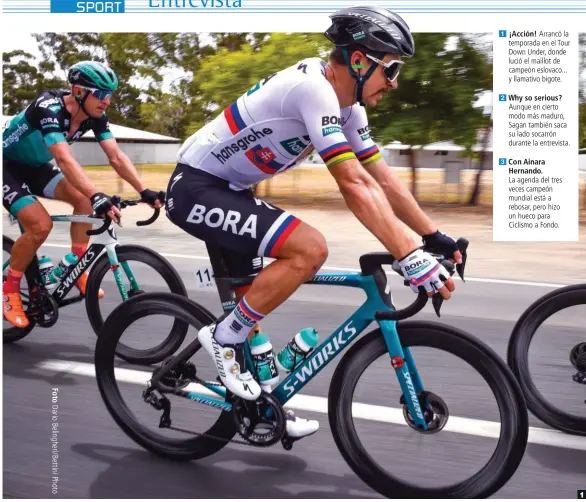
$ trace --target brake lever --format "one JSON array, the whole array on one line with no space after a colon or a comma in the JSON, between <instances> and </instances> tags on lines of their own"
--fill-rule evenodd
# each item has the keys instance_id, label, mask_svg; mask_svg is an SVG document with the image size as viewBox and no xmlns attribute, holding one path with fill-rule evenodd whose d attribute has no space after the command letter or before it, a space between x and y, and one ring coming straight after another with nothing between
<instances>
[{"instance_id":1,"label":"brake lever","mask_svg":"<svg viewBox=\"0 0 586 502\"><path fill-rule=\"evenodd\" d=\"M465 282L464 276L464 272L467 259L467 250L469 243L468 239L463 238L459 238L457 241L458 248L462 256L462 260L461 264L456 264L456 270L462 281Z\"/></svg>"}]
</instances>

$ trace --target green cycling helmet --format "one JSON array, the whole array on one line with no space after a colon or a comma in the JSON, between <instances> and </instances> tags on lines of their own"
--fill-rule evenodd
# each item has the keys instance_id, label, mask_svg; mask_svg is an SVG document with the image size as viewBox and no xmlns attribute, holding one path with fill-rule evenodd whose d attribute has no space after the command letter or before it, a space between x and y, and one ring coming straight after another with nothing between
<instances>
[{"instance_id":1,"label":"green cycling helmet","mask_svg":"<svg viewBox=\"0 0 586 502\"><path fill-rule=\"evenodd\" d=\"M73 85L77 85L104 91L115 91L118 87L118 80L115 73L108 67L101 63L93 61L82 61L74 65L69 69L68 76L68 82Z\"/></svg>"}]
</instances>

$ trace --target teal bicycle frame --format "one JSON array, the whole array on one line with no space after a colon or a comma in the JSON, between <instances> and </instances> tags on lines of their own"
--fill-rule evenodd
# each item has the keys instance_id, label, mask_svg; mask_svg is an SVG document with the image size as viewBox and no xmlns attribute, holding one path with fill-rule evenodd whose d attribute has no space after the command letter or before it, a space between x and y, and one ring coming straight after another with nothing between
<instances>
[{"instance_id":1,"label":"teal bicycle frame","mask_svg":"<svg viewBox=\"0 0 586 502\"><path fill-rule=\"evenodd\" d=\"M371 275L355 273L317 273L307 284L332 285L359 288L366 292L366 301L303 361L291 372L281 382L271 393L281 404L285 404L346 348L374 321L378 322L390 356L390 360L400 384L405 401L415 425L426 431L428 427L417 395L424 390L423 385L410 350L402 347L397 330L397 321L411 316L423 308L429 299L425 293L420 293L415 302L404 310L397 311L393 304L385 273L380 266L373 270ZM204 404L230 411L232 407L230 403L210 396L216 395L226 398L226 389L213 382L205 382L201 384L209 391L202 390L206 393L183 390L177 391L176 394ZM244 342L248 366L254 370L254 366L248 343ZM228 281L233 285L243 284L246 280L230 279L217 279L217 281ZM388 256L387 252L380 255Z\"/></svg>"},{"instance_id":2,"label":"teal bicycle frame","mask_svg":"<svg viewBox=\"0 0 586 502\"><path fill-rule=\"evenodd\" d=\"M105 249L122 299L126 301L130 296L120 269L120 265L125 272L130 284L131 290L140 290L139 285L128 262L119 262L116 252L118 242L113 224L106 225L103 219L84 215L54 215L50 218L55 222L73 222L88 223L102 226L96 230L89 230L88 235L97 236L77 263L65 276L61 277L55 289L51 295L60 307L80 301L85 297L80 295L70 299L64 299L76 283L78 278L86 271ZM27 274L30 291L42 290L45 286L42 281L38 264L38 259L35 255L28 269ZM3 274L10 262L10 258L3 263ZM15 224L17 220L11 216L11 224ZM21 234L23 229L19 222Z\"/></svg>"}]
</instances>

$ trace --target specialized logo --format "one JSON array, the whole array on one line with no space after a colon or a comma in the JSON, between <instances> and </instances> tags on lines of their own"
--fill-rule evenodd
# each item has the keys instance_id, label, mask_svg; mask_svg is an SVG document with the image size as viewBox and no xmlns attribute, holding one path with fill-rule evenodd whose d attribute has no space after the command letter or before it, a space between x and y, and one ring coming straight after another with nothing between
<instances>
[{"instance_id":1,"label":"specialized logo","mask_svg":"<svg viewBox=\"0 0 586 502\"><path fill-rule=\"evenodd\" d=\"M176 183L182 179L183 175L183 173L179 173L178 175L173 178L173 181L170 188L170 190L171 192L173 188Z\"/></svg>"},{"instance_id":2,"label":"specialized logo","mask_svg":"<svg viewBox=\"0 0 586 502\"><path fill-rule=\"evenodd\" d=\"M219 373L221 377L226 377L226 374L224 370L222 357L220 351L220 347L218 343L213 340L212 339L212 343L214 352L214 356L216 363L217 368Z\"/></svg>"},{"instance_id":3,"label":"specialized logo","mask_svg":"<svg viewBox=\"0 0 586 502\"><path fill-rule=\"evenodd\" d=\"M294 156L297 156L301 154L310 141L309 135L302 138L308 142L304 143L301 138L298 137L279 142L288 153Z\"/></svg>"},{"instance_id":4,"label":"specialized logo","mask_svg":"<svg viewBox=\"0 0 586 502\"><path fill-rule=\"evenodd\" d=\"M11 145L18 142L23 135L30 129L27 124L22 123L18 125L17 129L10 134L3 142L3 148L7 148Z\"/></svg>"},{"instance_id":5,"label":"specialized logo","mask_svg":"<svg viewBox=\"0 0 586 502\"><path fill-rule=\"evenodd\" d=\"M417 417L422 420L424 419L417 395L409 372L406 368L403 372L403 376L405 377L408 390L411 397L412 401L415 411Z\"/></svg>"},{"instance_id":6,"label":"specialized logo","mask_svg":"<svg viewBox=\"0 0 586 502\"><path fill-rule=\"evenodd\" d=\"M238 229L238 225L242 217L241 213L230 209L226 214L222 208L213 208L208 211L205 205L196 204L192 209L186 221L189 223L200 224L202 223L211 228L217 228L221 227L222 231L229 232L235 235L241 235L249 234L252 239L256 238L257 234L257 215L251 214L245 222Z\"/></svg>"},{"instance_id":7,"label":"specialized logo","mask_svg":"<svg viewBox=\"0 0 586 502\"><path fill-rule=\"evenodd\" d=\"M79 261L75 267L69 274L67 278L60 284L56 291L56 293L59 299L64 296L71 286L76 282L78 278L86 268L90 265L93 260L95 256L94 252L90 247L88 249L81 259Z\"/></svg>"},{"instance_id":8,"label":"specialized logo","mask_svg":"<svg viewBox=\"0 0 586 502\"><path fill-rule=\"evenodd\" d=\"M343 282L346 280L346 276L314 276L312 280L318 282Z\"/></svg>"},{"instance_id":9,"label":"specialized logo","mask_svg":"<svg viewBox=\"0 0 586 502\"><path fill-rule=\"evenodd\" d=\"M383 27L389 26L389 23L385 22L381 22L381 21L371 16L366 15L358 12L349 12L348 15L352 16L368 21L377 25ZM396 19L392 14L388 14L390 18L396 21Z\"/></svg>"},{"instance_id":10,"label":"specialized logo","mask_svg":"<svg viewBox=\"0 0 586 502\"><path fill-rule=\"evenodd\" d=\"M369 128L367 125L366 127L358 129L357 132L359 134L362 141L366 141L366 140L370 139L370 133Z\"/></svg>"},{"instance_id":11,"label":"specialized logo","mask_svg":"<svg viewBox=\"0 0 586 502\"><path fill-rule=\"evenodd\" d=\"M245 151L260 140L269 135L273 134L273 130L269 128L263 128L262 131L258 131L253 128L251 128L249 133L230 145L227 146L220 150L217 154L212 152L212 154L222 165L235 154L240 151Z\"/></svg>"},{"instance_id":12,"label":"specialized logo","mask_svg":"<svg viewBox=\"0 0 586 502\"><path fill-rule=\"evenodd\" d=\"M336 356L338 352L356 336L357 332L356 328L351 325L353 321L349 321L339 333L318 352L315 353L294 372L290 377L291 381L286 380L283 388L287 393L287 398L295 392L296 388L299 384L303 385L328 362L331 358Z\"/></svg>"}]
</instances>

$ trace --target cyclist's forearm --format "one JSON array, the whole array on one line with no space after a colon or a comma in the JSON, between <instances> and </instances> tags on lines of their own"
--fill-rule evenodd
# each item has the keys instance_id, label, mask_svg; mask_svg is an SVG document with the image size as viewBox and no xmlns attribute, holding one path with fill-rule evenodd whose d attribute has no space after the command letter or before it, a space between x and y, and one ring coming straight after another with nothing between
<instances>
[{"instance_id":1,"label":"cyclist's forearm","mask_svg":"<svg viewBox=\"0 0 586 502\"><path fill-rule=\"evenodd\" d=\"M406 186L394 172L385 163L382 167L378 162L368 170L380 185L393 209L398 218L416 233L421 236L433 233L437 230L437 227L432 221L422 210L413 196Z\"/></svg>"},{"instance_id":2,"label":"cyclist's forearm","mask_svg":"<svg viewBox=\"0 0 586 502\"><path fill-rule=\"evenodd\" d=\"M375 182L366 180L357 180L356 182L345 184L339 187L349 208L367 229L372 232L387 249L397 258L404 257L417 247L415 241L405 232L396 216L383 191Z\"/></svg>"},{"instance_id":3,"label":"cyclist's forearm","mask_svg":"<svg viewBox=\"0 0 586 502\"><path fill-rule=\"evenodd\" d=\"M96 187L85 173L79 163L71 156L65 156L62 158L55 158L57 164L62 171L66 178L74 187L88 198L88 199L98 191Z\"/></svg>"},{"instance_id":4,"label":"cyclist's forearm","mask_svg":"<svg viewBox=\"0 0 586 502\"><path fill-rule=\"evenodd\" d=\"M120 151L115 158L110 160L112 166L119 176L127 182L139 193L146 189L146 187L143 183L136 168L129 158L124 153Z\"/></svg>"}]
</instances>

